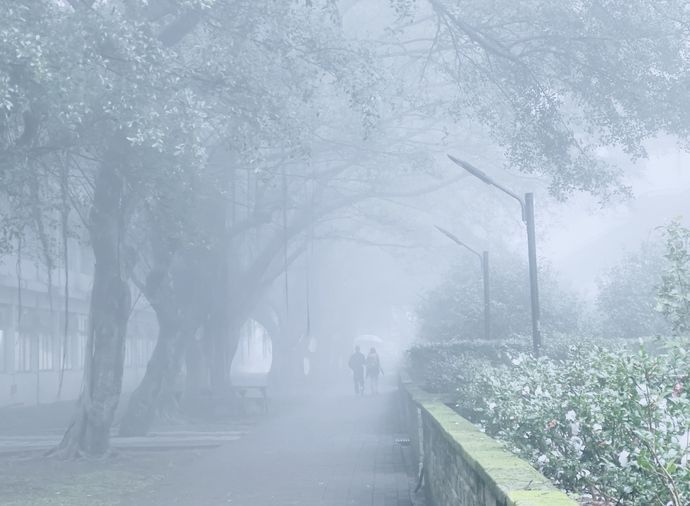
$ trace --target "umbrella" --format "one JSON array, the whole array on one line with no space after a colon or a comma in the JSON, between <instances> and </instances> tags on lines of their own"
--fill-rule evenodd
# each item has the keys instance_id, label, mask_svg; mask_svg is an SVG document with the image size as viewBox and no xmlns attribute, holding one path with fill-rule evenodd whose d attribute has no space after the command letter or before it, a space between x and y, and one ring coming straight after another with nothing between
<instances>
[{"instance_id":1,"label":"umbrella","mask_svg":"<svg viewBox=\"0 0 690 506\"><path fill-rule=\"evenodd\" d=\"M384 340L377 336L372 334L364 334L355 338L355 342L363 342L361 341L367 342L380 343L378 344L384 343Z\"/></svg>"}]
</instances>

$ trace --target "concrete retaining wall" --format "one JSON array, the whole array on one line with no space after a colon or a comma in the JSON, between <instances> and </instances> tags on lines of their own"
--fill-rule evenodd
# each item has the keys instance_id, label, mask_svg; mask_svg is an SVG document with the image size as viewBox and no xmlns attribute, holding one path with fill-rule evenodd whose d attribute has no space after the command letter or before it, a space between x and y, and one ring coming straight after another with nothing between
<instances>
[{"instance_id":1,"label":"concrete retaining wall","mask_svg":"<svg viewBox=\"0 0 690 506\"><path fill-rule=\"evenodd\" d=\"M519 458L507 450L498 442L480 431L470 422L459 415L444 403L442 396L432 395L409 383L401 383L402 411L413 448L417 451L424 469L424 484L427 497L433 506L577 506L576 502L557 489L542 475L527 462Z\"/></svg>"}]
</instances>

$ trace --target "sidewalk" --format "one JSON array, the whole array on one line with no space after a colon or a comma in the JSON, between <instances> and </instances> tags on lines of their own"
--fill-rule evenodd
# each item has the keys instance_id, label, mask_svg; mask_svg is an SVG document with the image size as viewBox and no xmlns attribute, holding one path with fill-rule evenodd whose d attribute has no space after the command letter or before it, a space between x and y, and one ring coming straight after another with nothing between
<instances>
[{"instance_id":1,"label":"sidewalk","mask_svg":"<svg viewBox=\"0 0 690 506\"><path fill-rule=\"evenodd\" d=\"M42 451L21 456L6 451L17 445L28 451L60 437L73 408L72 402L28 408L11 408L0 411L0 450L7 447L0 455L0 504L16 506L36 505L77 506L289 506L417 506L423 503L411 492L415 484L417 466L409 447L397 445L396 440L407 438L398 428L396 394L393 390L378 396L356 397L344 391L272 398L270 412L248 424L238 420L203 426L160 427L158 433L133 441L113 439L114 455L102 460L60 461L41 457Z\"/></svg>"},{"instance_id":2,"label":"sidewalk","mask_svg":"<svg viewBox=\"0 0 690 506\"><path fill-rule=\"evenodd\" d=\"M316 396L293 402L288 411L257 427L255 431L243 438L206 453L202 459L177 469L153 490L149 490L138 504L165 506L169 505L202 506L229 504L240 506L274 506L279 505L322 506L411 506L422 502L412 500L414 481L412 456L409 448L396 444L396 439L406 437L397 432L395 393L387 393L379 396L358 398L346 395Z\"/></svg>"}]
</instances>

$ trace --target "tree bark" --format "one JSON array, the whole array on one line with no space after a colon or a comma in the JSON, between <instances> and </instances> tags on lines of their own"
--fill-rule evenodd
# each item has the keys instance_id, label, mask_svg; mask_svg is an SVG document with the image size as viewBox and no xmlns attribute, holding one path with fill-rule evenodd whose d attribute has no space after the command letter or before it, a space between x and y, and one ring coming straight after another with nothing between
<instances>
[{"instance_id":1,"label":"tree bark","mask_svg":"<svg viewBox=\"0 0 690 506\"><path fill-rule=\"evenodd\" d=\"M160 410L162 394L167 385L172 385L180 371L184 349L194 333L188 326L178 321L158 317L159 333L157 342L149 362L143 379L130 398L127 410L120 424L119 435L124 436L145 436Z\"/></svg>"},{"instance_id":2,"label":"tree bark","mask_svg":"<svg viewBox=\"0 0 690 506\"><path fill-rule=\"evenodd\" d=\"M204 327L204 338L206 341L207 362L210 368L210 382L212 393L219 395L224 393L229 384L229 357L228 340L229 336L228 327L228 320L221 304L217 302Z\"/></svg>"},{"instance_id":3,"label":"tree bark","mask_svg":"<svg viewBox=\"0 0 690 506\"><path fill-rule=\"evenodd\" d=\"M183 401L185 405L191 405L195 399L199 398L202 392L207 391L210 385L208 374L209 369L205 360L202 341L193 341L187 348L185 356L185 365L186 369L185 388L183 395Z\"/></svg>"},{"instance_id":4,"label":"tree bark","mask_svg":"<svg viewBox=\"0 0 690 506\"><path fill-rule=\"evenodd\" d=\"M204 263L193 257L200 252L193 250L181 250L168 247L173 241L162 239L161 235L154 232L151 237L155 262L142 289L157 317L159 329L158 338L143 379L132 395L120 426L120 436L146 435L157 414L176 414L179 410L176 387L186 349L201 324L206 311L205 280L202 267Z\"/></svg>"},{"instance_id":5,"label":"tree bark","mask_svg":"<svg viewBox=\"0 0 690 506\"><path fill-rule=\"evenodd\" d=\"M128 282L128 267L125 259L123 244L124 237L123 178L119 167L111 160L123 160L120 153L111 153L99 169L95 183L94 198L90 216L89 231L95 258L94 278L90 306L90 320L81 397L78 401L75 416L55 452L67 457L74 457L79 455L102 456L109 450L110 431L121 391L124 361L126 329L130 310L131 298Z\"/></svg>"}]
</instances>

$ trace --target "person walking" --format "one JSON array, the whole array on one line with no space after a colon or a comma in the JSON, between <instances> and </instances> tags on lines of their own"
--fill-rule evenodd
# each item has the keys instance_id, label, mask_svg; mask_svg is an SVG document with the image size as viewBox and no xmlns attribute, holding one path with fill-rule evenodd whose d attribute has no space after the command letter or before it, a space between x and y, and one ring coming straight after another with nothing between
<instances>
[{"instance_id":1,"label":"person walking","mask_svg":"<svg viewBox=\"0 0 690 506\"><path fill-rule=\"evenodd\" d=\"M378 394L378 381L379 375L383 373L380 363L380 360L375 348L372 347L369 352L368 356L366 358L366 374L370 389L370 394Z\"/></svg>"},{"instance_id":2,"label":"person walking","mask_svg":"<svg viewBox=\"0 0 690 506\"><path fill-rule=\"evenodd\" d=\"M355 352L350 357L348 364L353 373L355 395L363 395L365 386L364 385L364 373L366 358L361 352L359 346L355 346Z\"/></svg>"}]
</instances>

